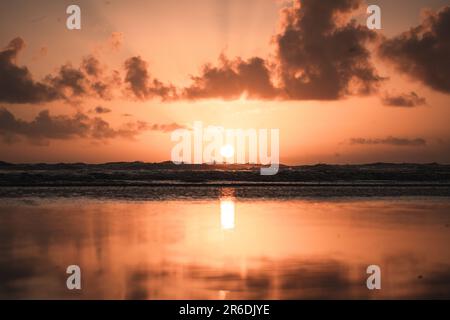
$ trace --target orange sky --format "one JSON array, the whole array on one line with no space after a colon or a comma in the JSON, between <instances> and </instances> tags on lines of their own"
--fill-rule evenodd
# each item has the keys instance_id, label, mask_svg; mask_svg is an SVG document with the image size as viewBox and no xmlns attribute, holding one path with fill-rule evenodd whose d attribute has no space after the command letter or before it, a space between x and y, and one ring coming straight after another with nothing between
<instances>
[{"instance_id":1,"label":"orange sky","mask_svg":"<svg viewBox=\"0 0 450 320\"><path fill-rule=\"evenodd\" d=\"M260 57L269 64L278 62L276 36L283 32L281 9L292 7L293 1L271 0L219 0L111 1L75 1L82 9L82 29L70 31L65 28L66 8L72 1L17 1L0 4L0 10L3 14L0 23L0 47L5 49L13 38L20 37L26 43L14 62L19 67L27 67L34 81L45 81L46 76L57 74L61 66L68 63L77 69L85 56L92 55L100 62L104 75L109 77L116 69L123 85L113 86L113 99L106 99L88 95L69 101L62 99L22 103L0 98L0 107L4 107L17 118L29 123L43 110L49 110L51 116L65 115L73 116L77 111L90 118L98 116L115 129L121 128L128 122L144 121L150 125L176 123L182 126L190 126L195 121L203 121L205 125L215 125L230 128L280 128L280 162L288 164L327 163L408 162L450 162L449 91L435 89L429 82L407 72L400 72L393 62L378 56L376 47L383 37L391 38L421 23L424 10L428 8L434 12L447 5L449 1L369 1L381 6L383 30L377 31L380 39L368 45L370 61L379 76L387 79L381 81L377 91L364 96L349 94L334 99L232 98L210 97L198 100L180 99L165 101L157 97L138 99L126 95L124 62L131 57L140 56L145 62L151 81L155 78L165 84L171 84L177 88L186 88L192 84L192 76L201 77L204 64L219 65L219 56L223 53L228 59ZM97 139L89 136L53 137L33 141L21 131L10 132L0 117L0 160L14 162L70 162L143 161L152 162L169 160L171 147L170 133L159 130L141 130L131 139L117 134L109 138ZM388 96L411 96L411 91L427 101L412 107L387 106L383 99ZM351 15L361 23L365 23L365 5ZM99 105L111 111L96 115L93 109ZM401 139L407 143L393 143L391 138ZM424 143L408 143L421 139ZM355 143L363 138L366 143Z\"/></svg>"}]
</instances>

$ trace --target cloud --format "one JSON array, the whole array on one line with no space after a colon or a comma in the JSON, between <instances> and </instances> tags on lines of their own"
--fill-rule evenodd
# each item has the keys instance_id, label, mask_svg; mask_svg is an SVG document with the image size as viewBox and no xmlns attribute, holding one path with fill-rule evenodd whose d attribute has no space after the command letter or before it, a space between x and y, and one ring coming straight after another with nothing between
<instances>
[{"instance_id":1,"label":"cloud","mask_svg":"<svg viewBox=\"0 0 450 320\"><path fill-rule=\"evenodd\" d=\"M94 55L87 55L83 59L79 68L73 67L70 63L61 66L57 74L55 75L48 75L46 78L46 82L50 84L59 94L64 99L68 101L85 97L94 97L106 100L111 100L113 96L113 92L115 88L119 88L121 83L120 75L118 71L114 71L109 75L107 75L107 71L105 67L101 66L100 62Z\"/></svg>"},{"instance_id":2,"label":"cloud","mask_svg":"<svg viewBox=\"0 0 450 320\"><path fill-rule=\"evenodd\" d=\"M21 67L17 66L16 62L18 54L25 46L23 39L18 37L10 41L7 47L0 51L0 102L15 104L18 103L39 103L52 101L59 98L58 92L50 86L44 83L34 81L30 72L27 67Z\"/></svg>"},{"instance_id":3,"label":"cloud","mask_svg":"<svg viewBox=\"0 0 450 320\"><path fill-rule=\"evenodd\" d=\"M356 94L369 94L376 90L381 79L376 73L370 61L370 52L365 46L376 38L376 33L352 21L347 21L346 17L359 8L362 0L294 0L294 6L284 9L282 16L281 30L274 38L276 53L270 60L258 57L229 59L222 54L217 65L204 64L199 75L191 77L192 83L184 88L177 88L150 76L147 62L139 56L130 57L124 63L125 73L122 78L117 71L108 79L98 59L91 55L84 58L79 68L74 67L70 64L63 65L56 75L47 75L46 82L58 97L69 101L92 96L104 99L112 99L112 88L122 88L127 97L143 101L156 98L166 101L180 100L215 99L234 100L243 96L253 99L308 100L333 100ZM121 46L123 35L117 32L111 35L111 40L117 47Z\"/></svg>"},{"instance_id":4,"label":"cloud","mask_svg":"<svg viewBox=\"0 0 450 320\"><path fill-rule=\"evenodd\" d=\"M188 127L186 126L175 123L170 123L172 124L152 124L154 125L150 126L150 130L155 131L167 132L171 132L178 129L188 129Z\"/></svg>"},{"instance_id":5,"label":"cloud","mask_svg":"<svg viewBox=\"0 0 450 320\"><path fill-rule=\"evenodd\" d=\"M42 110L32 121L27 121L17 118L5 108L0 108L0 135L5 142L14 141L16 137L23 137L36 144L41 144L51 139L62 140L77 138L90 138L104 140L112 138L126 138L131 139L142 132L148 129L148 125L143 122L126 123L123 127L115 129L111 127L109 123L98 117L91 118L84 114L79 112L71 116L63 115L52 116L48 110Z\"/></svg>"},{"instance_id":6,"label":"cloud","mask_svg":"<svg viewBox=\"0 0 450 320\"><path fill-rule=\"evenodd\" d=\"M147 62L143 60L140 56L135 56L125 60L125 70L126 68L125 82L128 86L128 91L130 91L134 97L140 100L146 100L155 97L159 97L164 100L172 99L176 97L176 89L171 85L166 86L157 79L151 80L147 68Z\"/></svg>"},{"instance_id":7,"label":"cloud","mask_svg":"<svg viewBox=\"0 0 450 320\"><path fill-rule=\"evenodd\" d=\"M119 72L114 70L108 75L107 68L93 55L88 55L83 58L79 67L75 67L70 62L61 66L56 73L47 75L42 82L33 82L31 74L26 67L18 67L15 63L18 54L26 44L20 37L12 40L6 48L0 52L0 102L13 103L39 103L57 100L64 100L70 102L75 102L82 98L91 97L107 100L112 100L115 89L120 89L122 85L122 77ZM126 72L125 83L135 99L144 100L158 97L164 100L174 99L176 95L176 90L174 86L164 84L157 79L150 79L147 69L147 63L139 57L132 57L125 61Z\"/></svg>"},{"instance_id":8,"label":"cloud","mask_svg":"<svg viewBox=\"0 0 450 320\"><path fill-rule=\"evenodd\" d=\"M61 67L56 75L48 75L45 80L48 83L55 89L64 100L71 101L85 97L94 97L106 100L112 99L114 89L120 86L121 82L119 71L114 71L109 75L107 75L107 71L96 57L92 55L87 56L83 57L80 67L76 68L69 63L62 66Z\"/></svg>"},{"instance_id":9,"label":"cloud","mask_svg":"<svg viewBox=\"0 0 450 320\"><path fill-rule=\"evenodd\" d=\"M80 69L74 68L69 64L67 64L62 66L56 76L48 76L47 81L63 96L67 98L84 96L87 95L89 85L85 75Z\"/></svg>"},{"instance_id":10,"label":"cloud","mask_svg":"<svg viewBox=\"0 0 450 320\"><path fill-rule=\"evenodd\" d=\"M400 107L414 107L424 105L426 104L426 99L417 95L415 92L412 92L408 94L389 95L389 94L385 95L382 99L382 103L387 106Z\"/></svg>"},{"instance_id":11,"label":"cloud","mask_svg":"<svg viewBox=\"0 0 450 320\"><path fill-rule=\"evenodd\" d=\"M200 76L192 77L193 83L190 87L184 89L183 97L190 99L221 98L226 100L233 99L237 99L244 94L249 98L262 99L275 98L278 90L273 85L270 79L271 75L266 63L262 58L255 57L245 61L239 58L232 61L228 60L223 54L220 59L220 64L217 68L207 63L203 68Z\"/></svg>"},{"instance_id":12,"label":"cloud","mask_svg":"<svg viewBox=\"0 0 450 320\"><path fill-rule=\"evenodd\" d=\"M103 114L112 112L111 111L111 109L100 106L96 106L98 107L95 107L94 112L98 114Z\"/></svg>"},{"instance_id":13,"label":"cloud","mask_svg":"<svg viewBox=\"0 0 450 320\"><path fill-rule=\"evenodd\" d=\"M147 62L139 56L130 57L124 62L125 74L115 71L108 73L106 67L93 55L85 56L78 68L69 63L61 66L56 74L48 75L42 82L35 82L27 68L17 66L15 60L24 43L21 38L14 39L0 54L0 102L17 103L38 103L61 99L71 102L88 96L108 100L113 98L116 90L125 94L123 98L145 101L154 98L164 101L207 99L235 100L243 96L252 99L305 100L337 100L353 95L368 95L377 91L384 78L380 77L372 64L369 46L377 40L381 41L379 52L382 58L394 63L398 69L418 79L435 89L446 93L450 93L450 41L450 5L435 13L429 13L420 26L391 39L379 39L376 33L348 18L362 7L362 0L293 0L293 4L282 10L280 30L273 38L275 53L269 58L253 57L246 59L239 57L231 59L222 54L217 64L205 64L198 75L191 76L192 83L184 88L165 83L150 75ZM425 104L425 99L412 93L386 96L382 100L385 105L409 107ZM110 38L111 45L117 49L122 45L123 34L115 31Z\"/></svg>"},{"instance_id":14,"label":"cloud","mask_svg":"<svg viewBox=\"0 0 450 320\"><path fill-rule=\"evenodd\" d=\"M80 67L74 67L69 63L60 67L57 73L48 75L41 82L35 81L27 67L21 67L17 66L16 62L18 54L25 46L25 42L19 37L12 40L4 50L0 51L0 102L15 104L18 103L28 103L32 104L49 102L62 99L68 101L84 97L95 97L107 100L112 99L112 92L115 87L119 87L121 82L120 75L117 71L107 74L106 69L95 56L91 55L85 56L82 61Z\"/></svg>"},{"instance_id":15,"label":"cloud","mask_svg":"<svg viewBox=\"0 0 450 320\"><path fill-rule=\"evenodd\" d=\"M270 61L257 57L246 60L238 58L231 61L222 54L218 67L207 63L203 68L200 75L192 77L193 84L183 90L182 98L193 99L220 98L227 100L240 98L244 93L248 98L263 99L308 100L336 100L352 94L365 95L376 91L381 80L370 61L371 55L366 45L376 39L376 33L352 21L344 23L346 16L358 9L363 1L357 0L295 0L293 6L284 10L280 33L275 36L276 56Z\"/></svg>"},{"instance_id":16,"label":"cloud","mask_svg":"<svg viewBox=\"0 0 450 320\"><path fill-rule=\"evenodd\" d=\"M422 138L411 139L395 137L389 136L389 137L382 139L374 139L356 138L352 138L349 142L353 145L381 145L402 146L400 147L407 146L414 146L416 147L421 146L425 146L426 144L426 140Z\"/></svg>"},{"instance_id":17,"label":"cloud","mask_svg":"<svg viewBox=\"0 0 450 320\"><path fill-rule=\"evenodd\" d=\"M103 140L107 139L120 137L123 138L134 139L136 135L148 130L148 123L141 121L131 122L127 123L120 128L116 129L111 128L109 123L98 117L92 118L91 127L91 137L95 139L99 139Z\"/></svg>"},{"instance_id":18,"label":"cloud","mask_svg":"<svg viewBox=\"0 0 450 320\"><path fill-rule=\"evenodd\" d=\"M42 110L32 121L27 121L17 118L9 111L5 107L0 107L0 136L5 143L12 143L17 141L21 137L25 138L32 143L39 145L48 144L48 140L66 140L80 138L88 138L96 140L105 140L119 138L133 139L138 135L146 131L159 131L166 133L181 128L187 128L184 126L176 123L164 124L149 124L143 121L137 121L124 123L119 128L114 128L106 121L98 116L90 117L83 113L79 112L73 115L51 115L48 110ZM99 106L95 109L99 114L108 112L111 110Z\"/></svg>"},{"instance_id":19,"label":"cloud","mask_svg":"<svg viewBox=\"0 0 450 320\"><path fill-rule=\"evenodd\" d=\"M382 78L378 76L370 60L370 51L366 48L367 44L376 39L376 33L370 30L366 26L358 25L355 21L345 22L345 17L360 7L361 0L295 0L293 7L285 9L283 13L282 32L275 37L276 41L282 84L288 99L301 100L305 99L322 100L335 100L351 94L369 94L375 91Z\"/></svg>"},{"instance_id":20,"label":"cloud","mask_svg":"<svg viewBox=\"0 0 450 320\"><path fill-rule=\"evenodd\" d=\"M86 74L91 76L96 77L100 76L102 72L102 69L100 65L100 61L95 57L93 55L89 55L89 56L84 57L82 61L82 70L84 70Z\"/></svg>"},{"instance_id":21,"label":"cloud","mask_svg":"<svg viewBox=\"0 0 450 320\"><path fill-rule=\"evenodd\" d=\"M429 12L426 18L424 18L420 25L391 39L386 39L381 45L379 50L382 57L391 62L401 71L420 81L426 85L438 91L449 94L450 91L450 6L446 6L436 13Z\"/></svg>"}]
</instances>

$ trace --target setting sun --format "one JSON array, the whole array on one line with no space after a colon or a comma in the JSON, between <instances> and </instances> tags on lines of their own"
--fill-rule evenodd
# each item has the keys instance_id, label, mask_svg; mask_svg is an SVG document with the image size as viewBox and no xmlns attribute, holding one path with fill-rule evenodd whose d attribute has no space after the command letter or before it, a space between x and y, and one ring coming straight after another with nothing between
<instances>
[{"instance_id":1,"label":"setting sun","mask_svg":"<svg viewBox=\"0 0 450 320\"><path fill-rule=\"evenodd\" d=\"M233 157L234 155L234 147L229 144L228 144L221 147L220 152L221 156L228 159Z\"/></svg>"}]
</instances>

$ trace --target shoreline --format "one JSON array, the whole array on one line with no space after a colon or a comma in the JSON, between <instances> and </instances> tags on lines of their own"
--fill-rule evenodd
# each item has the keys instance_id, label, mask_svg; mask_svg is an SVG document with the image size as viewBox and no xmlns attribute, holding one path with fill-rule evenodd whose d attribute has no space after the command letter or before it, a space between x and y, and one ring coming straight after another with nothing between
<instances>
[{"instance_id":1,"label":"shoreline","mask_svg":"<svg viewBox=\"0 0 450 320\"><path fill-rule=\"evenodd\" d=\"M133 185L99 186L66 186L0 186L0 199L13 198L80 198L110 199L155 200L161 201L172 200L220 199L224 197L242 199L308 199L361 198L412 198L417 199L424 198L442 198L446 201L450 201L450 185L350 185L257 185L253 184L241 185L208 184L195 185L159 184L157 185L143 185L139 186Z\"/></svg>"}]
</instances>

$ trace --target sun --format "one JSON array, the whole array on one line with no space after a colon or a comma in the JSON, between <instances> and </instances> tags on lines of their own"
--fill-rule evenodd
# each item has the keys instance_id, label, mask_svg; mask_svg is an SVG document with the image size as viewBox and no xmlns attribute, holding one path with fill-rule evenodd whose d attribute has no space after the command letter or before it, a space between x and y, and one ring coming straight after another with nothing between
<instances>
[{"instance_id":1,"label":"sun","mask_svg":"<svg viewBox=\"0 0 450 320\"><path fill-rule=\"evenodd\" d=\"M234 147L229 144L225 145L220 148L220 154L225 158L232 158L234 155Z\"/></svg>"}]
</instances>

